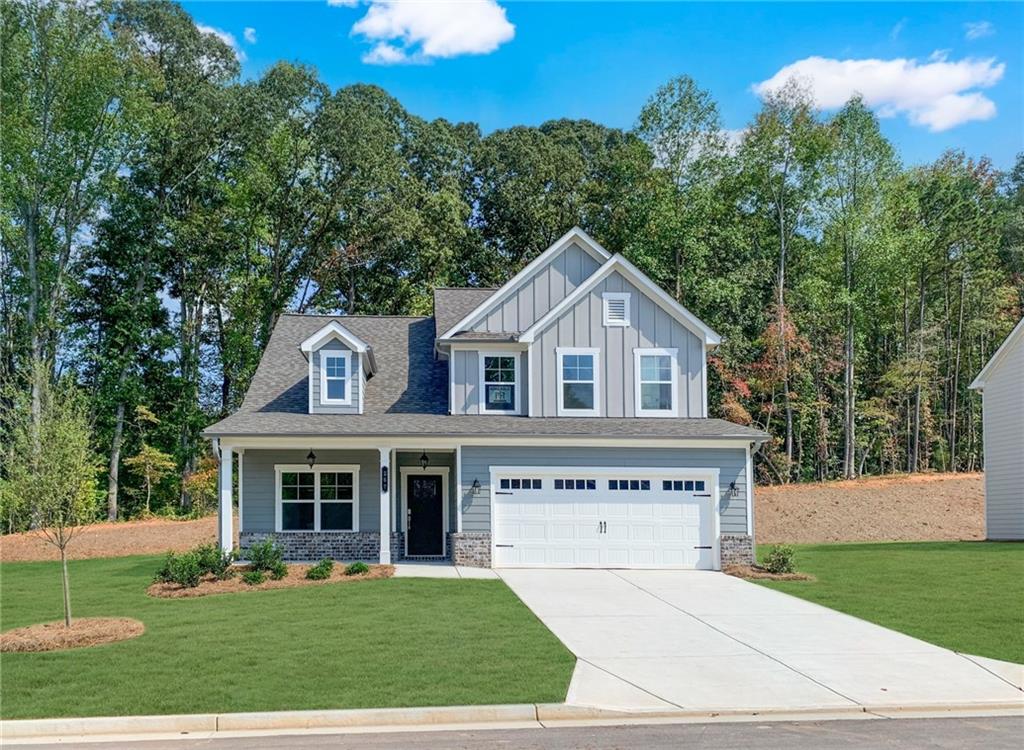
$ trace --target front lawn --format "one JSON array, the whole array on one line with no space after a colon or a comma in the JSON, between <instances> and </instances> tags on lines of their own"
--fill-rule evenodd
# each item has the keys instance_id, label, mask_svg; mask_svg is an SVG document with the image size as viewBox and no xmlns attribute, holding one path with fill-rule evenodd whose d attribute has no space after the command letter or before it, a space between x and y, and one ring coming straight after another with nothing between
<instances>
[{"instance_id":1,"label":"front lawn","mask_svg":"<svg viewBox=\"0 0 1024 750\"><path fill-rule=\"evenodd\" d=\"M796 547L796 568L816 576L817 582L755 581L761 584L960 652L1024 664L1024 544L985 542L923 542L913 543L826 544ZM761 546L758 551L762 557L769 547Z\"/></svg>"},{"instance_id":2,"label":"front lawn","mask_svg":"<svg viewBox=\"0 0 1024 750\"><path fill-rule=\"evenodd\" d=\"M72 605L75 616L127 616L143 621L147 632L136 640L62 652L2 655L3 700L0 715L4 719L50 717L436 705L563 702L575 659L501 581L489 580L392 579L181 599L154 599L144 593L160 561L156 556L70 561ZM3 630L62 617L58 563L3 563L0 613Z\"/></svg>"}]
</instances>

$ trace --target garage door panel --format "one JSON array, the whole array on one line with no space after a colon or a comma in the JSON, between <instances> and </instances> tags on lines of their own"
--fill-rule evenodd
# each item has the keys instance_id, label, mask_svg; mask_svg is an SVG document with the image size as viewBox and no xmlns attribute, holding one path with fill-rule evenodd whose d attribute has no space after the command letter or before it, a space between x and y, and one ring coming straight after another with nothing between
<instances>
[{"instance_id":1,"label":"garage door panel","mask_svg":"<svg viewBox=\"0 0 1024 750\"><path fill-rule=\"evenodd\" d=\"M532 478L521 489L496 493L494 510L495 564L499 566L600 567L681 567L710 568L714 566L714 533L713 500L706 491L700 493L683 488L696 486L690 471L685 481L659 470L641 479L594 479L593 470L567 470L554 477ZM698 482L703 490L707 480Z\"/></svg>"}]
</instances>

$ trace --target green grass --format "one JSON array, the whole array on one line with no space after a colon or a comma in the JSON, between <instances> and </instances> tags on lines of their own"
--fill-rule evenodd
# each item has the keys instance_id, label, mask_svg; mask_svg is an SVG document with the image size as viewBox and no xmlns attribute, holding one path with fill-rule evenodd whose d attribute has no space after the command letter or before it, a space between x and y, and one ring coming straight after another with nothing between
<instances>
[{"instance_id":1,"label":"green grass","mask_svg":"<svg viewBox=\"0 0 1024 750\"><path fill-rule=\"evenodd\" d=\"M1024 664L1024 543L967 542L906 543L836 544L796 546L796 568L817 577L817 582L779 582L757 581L763 585L835 609L956 651ZM767 545L759 548L759 557L767 553Z\"/></svg>"},{"instance_id":2,"label":"green grass","mask_svg":"<svg viewBox=\"0 0 1024 750\"><path fill-rule=\"evenodd\" d=\"M392 579L179 599L154 599L144 594L160 559L154 556L72 561L69 566L74 616L131 616L144 622L147 631L138 639L103 646L40 654L3 654L2 662L3 697L0 717L7 719L49 717L536 702L563 702L575 659L502 582L493 580ZM2 565L2 629L61 618L60 579L57 563L8 563Z\"/></svg>"}]
</instances>

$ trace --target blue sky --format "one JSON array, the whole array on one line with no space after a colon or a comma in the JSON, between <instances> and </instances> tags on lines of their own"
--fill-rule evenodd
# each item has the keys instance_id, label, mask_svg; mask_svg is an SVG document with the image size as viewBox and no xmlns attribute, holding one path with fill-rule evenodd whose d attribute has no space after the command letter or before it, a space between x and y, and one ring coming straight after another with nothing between
<instances>
[{"instance_id":1,"label":"blue sky","mask_svg":"<svg viewBox=\"0 0 1024 750\"><path fill-rule=\"evenodd\" d=\"M183 2L200 25L232 42L241 58L244 77L255 77L280 58L314 65L332 88L356 82L380 84L416 115L478 122L485 132L518 124L534 125L555 117L586 118L611 126L631 128L643 103L659 85L679 74L691 75L718 100L726 129L742 130L759 107L759 95L795 73L811 83L820 103L841 102L853 90L862 92L883 118L883 129L909 165L931 161L948 148L960 148L974 156L986 155L1006 169L1024 146L1024 3L794 3L668 3L452 1L312 0L305 2Z\"/></svg>"}]
</instances>

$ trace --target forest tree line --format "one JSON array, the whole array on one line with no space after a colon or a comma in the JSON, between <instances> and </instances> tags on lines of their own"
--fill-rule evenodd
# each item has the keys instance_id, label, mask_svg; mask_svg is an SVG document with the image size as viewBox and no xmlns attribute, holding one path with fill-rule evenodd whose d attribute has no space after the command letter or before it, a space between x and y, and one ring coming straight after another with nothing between
<instances>
[{"instance_id":1,"label":"forest tree line","mask_svg":"<svg viewBox=\"0 0 1024 750\"><path fill-rule=\"evenodd\" d=\"M238 407L278 317L284 310L354 314L430 314L435 286L500 285L575 224L613 251L622 253L724 337L709 367L711 415L766 429L774 438L757 457L758 480L781 483L894 472L978 470L981 466L980 399L967 386L1015 323L1024 307L1024 157L1004 173L984 157L950 151L926 166L904 165L871 111L856 97L837 112L821 113L798 81L764 98L758 113L739 135L724 130L714 98L685 75L653 92L630 131L567 118L483 134L476 124L421 119L379 87L357 84L331 90L311 67L280 61L254 80L242 80L234 52L171 1L50 2L21 0L2 5L2 216L0 222L0 377L8 387L2 408L37 420L45 390L57 382L77 385L87 403L103 516L190 510L214 476L202 428ZM28 520L5 508L5 528L22 528Z\"/></svg>"}]
</instances>

